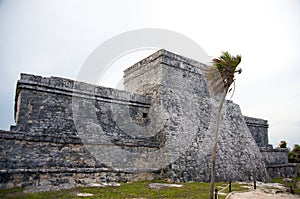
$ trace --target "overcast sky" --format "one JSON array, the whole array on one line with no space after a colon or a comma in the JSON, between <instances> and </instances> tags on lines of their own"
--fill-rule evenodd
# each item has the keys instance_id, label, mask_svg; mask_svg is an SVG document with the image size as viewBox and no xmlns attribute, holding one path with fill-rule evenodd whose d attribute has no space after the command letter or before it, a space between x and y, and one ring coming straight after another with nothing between
<instances>
[{"instance_id":1,"label":"overcast sky","mask_svg":"<svg viewBox=\"0 0 300 199\"><path fill-rule=\"evenodd\" d=\"M269 123L269 141L276 147L281 140L286 140L291 148L296 143L300 144L300 44L300 0L255 0L235 1L231 0L189 1L162 0L158 1L124 0L112 1L72 0L43 0L0 0L0 125L0 129L7 130L14 122L13 116L15 89L16 83L21 72L36 74L44 76L57 76L75 79L83 63L94 49L108 39L123 32L141 28L162 28L178 32L197 42L211 57L219 56L221 51L225 50L235 54L241 54L243 73L236 78L236 89L233 101L240 105L244 115L267 119ZM124 68L140 59L141 53L133 53L129 62L124 60ZM122 74L122 69L116 67L117 80Z\"/></svg>"}]
</instances>

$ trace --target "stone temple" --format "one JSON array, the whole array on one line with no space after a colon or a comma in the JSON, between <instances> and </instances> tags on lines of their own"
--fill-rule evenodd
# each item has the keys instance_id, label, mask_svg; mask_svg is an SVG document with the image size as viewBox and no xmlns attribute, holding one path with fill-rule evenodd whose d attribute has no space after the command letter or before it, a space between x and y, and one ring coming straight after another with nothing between
<instances>
[{"instance_id":1,"label":"stone temple","mask_svg":"<svg viewBox=\"0 0 300 199\"><path fill-rule=\"evenodd\" d=\"M94 182L120 182L155 179L166 179L176 182L210 181L210 165L215 119L216 102L210 97L202 71L207 67L198 62L165 50L160 50L135 64L124 71L124 91L89 84L57 77L42 77L23 73L17 84L15 102L15 124L8 131L0 130L0 188L25 187L40 190L61 189ZM268 124L266 120L243 116L239 106L231 101L226 101L223 110L218 143L216 181L245 181L254 179L264 181L274 177L286 177L293 174L296 165L288 163L287 149L274 149L268 142Z\"/></svg>"}]
</instances>

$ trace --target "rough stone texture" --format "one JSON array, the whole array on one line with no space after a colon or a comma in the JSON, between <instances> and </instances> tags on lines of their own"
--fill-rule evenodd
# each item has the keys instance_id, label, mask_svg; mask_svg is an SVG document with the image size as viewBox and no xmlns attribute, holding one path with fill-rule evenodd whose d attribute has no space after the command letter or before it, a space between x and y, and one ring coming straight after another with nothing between
<instances>
[{"instance_id":1,"label":"rough stone texture","mask_svg":"<svg viewBox=\"0 0 300 199\"><path fill-rule=\"evenodd\" d=\"M133 181L138 178L143 179L153 179L156 173L148 174L126 171L110 168L102 164L94 157L89 152L78 137L73 137L65 138L54 136L32 135L25 132L20 132L16 133L8 131L0 131L0 169L0 188L26 187L39 186L37 190L41 191L54 190L64 188L71 188L80 185L84 185L93 182L122 182Z\"/></svg>"},{"instance_id":2,"label":"rough stone texture","mask_svg":"<svg viewBox=\"0 0 300 199\"><path fill-rule=\"evenodd\" d=\"M269 148L260 148L260 150L263 156L264 160L267 165L279 165L288 164L288 155L287 157L288 149L286 148L275 148L277 149Z\"/></svg>"},{"instance_id":3,"label":"rough stone texture","mask_svg":"<svg viewBox=\"0 0 300 199\"><path fill-rule=\"evenodd\" d=\"M288 149L286 148L277 148L273 149L273 148L269 146L270 147L260 148L260 150L263 156L264 162L265 160L267 170L269 175L271 178L290 177L294 176L296 168L296 164L289 163L288 160Z\"/></svg>"},{"instance_id":4,"label":"rough stone texture","mask_svg":"<svg viewBox=\"0 0 300 199\"><path fill-rule=\"evenodd\" d=\"M166 177L170 178L174 181L209 181L210 175L210 164L211 150L213 142L213 129L215 122L215 113L218 103L213 101L209 95L203 75L203 70L205 66L201 64L165 51L161 51L136 64L125 71L124 81L125 89L130 92L152 96L156 101L151 104L158 107L157 109L162 110L162 118L164 125L166 140L171 140L181 146L176 148L170 147L169 158L170 164L166 169ZM221 129L217 159L217 172L216 179L219 181L226 180L247 180L254 176L258 179L265 180L268 178L265 166L259 149L247 127L238 105L228 101L224 106L223 121L220 128Z\"/></svg>"},{"instance_id":5,"label":"rough stone texture","mask_svg":"<svg viewBox=\"0 0 300 199\"><path fill-rule=\"evenodd\" d=\"M290 164L273 165L268 165L266 166L268 173L271 178L278 178L289 177L293 177L295 175L295 171L297 167L295 163L288 163Z\"/></svg>"},{"instance_id":6,"label":"rough stone texture","mask_svg":"<svg viewBox=\"0 0 300 199\"><path fill-rule=\"evenodd\" d=\"M245 116L244 118L247 125L258 146L261 147L268 147L269 144L268 139L268 124L267 120L260 119L251 117L247 117Z\"/></svg>"},{"instance_id":7,"label":"rough stone texture","mask_svg":"<svg viewBox=\"0 0 300 199\"><path fill-rule=\"evenodd\" d=\"M36 190L46 190L60 188L68 188L82 184L90 177L100 182L113 181L127 181L153 179L156 173L144 174L149 170L138 170L134 168L126 169L118 168L105 165L106 161L96 157L92 149L96 144L107 147L114 146L124 147L130 151L138 150L144 152L158 148L161 142L155 137L141 138L134 136L134 132L125 133L121 130L126 124L134 122L144 133L149 119L147 115L150 105L149 97L132 94L122 91L91 85L84 83L56 77L47 78L32 75L22 74L17 86L15 114L16 126L12 126L10 131L0 131L0 146L1 150L0 157L0 188L39 186L44 187ZM108 139L101 139L105 136L99 136L100 130ZM134 128L129 128L134 131Z\"/></svg>"},{"instance_id":8,"label":"rough stone texture","mask_svg":"<svg viewBox=\"0 0 300 199\"><path fill-rule=\"evenodd\" d=\"M88 84L67 79L55 77L48 78L26 74L22 74L17 86L15 102L15 115L16 125L11 127L11 131L0 131L0 188L27 187L40 187L35 190L51 190L74 187L83 184L116 181L129 181L159 178L165 178L174 181L209 181L210 161L213 138L212 133L215 123L215 116L218 104L217 100L210 97L203 75L203 70L206 66L200 63L164 50L160 50L124 71L124 82L126 91L122 91ZM273 150L268 144L267 120L252 118L242 116L239 106L227 100L224 106L218 144L217 165L217 181L240 180L247 180L254 177L258 180L268 180L268 171L271 176L288 175L293 169L287 162L287 152Z\"/></svg>"},{"instance_id":9,"label":"rough stone texture","mask_svg":"<svg viewBox=\"0 0 300 199\"><path fill-rule=\"evenodd\" d=\"M260 119L251 117L247 117L245 116L244 118L247 125L251 133L260 149L260 151L262 154L264 162L265 162L268 173L271 178L288 177L293 176L296 168L294 164L289 164L288 159L288 149L279 148L273 149L273 146L268 143L268 124L267 120Z\"/></svg>"},{"instance_id":10,"label":"rough stone texture","mask_svg":"<svg viewBox=\"0 0 300 199\"><path fill-rule=\"evenodd\" d=\"M219 137L217 156L217 170L216 181L231 181L235 180L242 181L249 180L255 177L256 179L265 180L268 178L263 160L258 148L244 122L238 106L228 101L225 107L226 107L225 121L223 121ZM172 176L175 181L179 180L180 181L210 181L210 160L211 156L210 149L207 145L211 146L213 142L211 138L212 130L207 130L205 135L199 133L193 144L186 153L186 154L179 159L171 166L172 170Z\"/></svg>"}]
</instances>

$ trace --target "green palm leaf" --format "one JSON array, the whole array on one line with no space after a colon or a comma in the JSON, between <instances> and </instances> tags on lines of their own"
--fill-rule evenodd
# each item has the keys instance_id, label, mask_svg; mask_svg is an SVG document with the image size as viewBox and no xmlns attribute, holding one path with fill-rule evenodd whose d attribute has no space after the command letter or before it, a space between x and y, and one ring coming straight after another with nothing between
<instances>
[{"instance_id":1,"label":"green palm leaf","mask_svg":"<svg viewBox=\"0 0 300 199\"><path fill-rule=\"evenodd\" d=\"M226 51L227 52L222 52L222 55L218 58L213 58L212 63L206 72L205 75L208 81L208 88L212 95L214 96L229 90L230 87L234 81L234 74L237 73L241 74L241 69L237 69L237 67L241 61L241 55L233 56L229 53Z\"/></svg>"}]
</instances>

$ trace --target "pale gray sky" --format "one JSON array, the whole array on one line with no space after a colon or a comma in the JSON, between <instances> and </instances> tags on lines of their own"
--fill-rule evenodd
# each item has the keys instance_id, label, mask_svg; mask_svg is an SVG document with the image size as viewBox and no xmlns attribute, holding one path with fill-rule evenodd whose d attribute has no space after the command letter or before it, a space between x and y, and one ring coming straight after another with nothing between
<instances>
[{"instance_id":1,"label":"pale gray sky","mask_svg":"<svg viewBox=\"0 0 300 199\"><path fill-rule=\"evenodd\" d=\"M167 0L159 1L121 0L107 1L85 0L43 0L0 0L0 125L0 129L8 129L10 125L14 124L13 115L15 88L20 73L24 72L46 76L57 76L75 79L82 65L92 51L103 42L110 38L123 32L141 28L163 28L178 32L197 42L211 57L219 56L220 52L226 50L234 54L240 53L243 58L240 66L243 70L242 74L237 77L236 90L233 101L240 105L244 115L262 118L269 120L269 140L275 146L282 140L286 140L290 147L300 142L300 78L298 78L300 70L300 0L250 0L240 1L236 0L184 1ZM121 68L116 67L117 74L121 75L122 67L127 67L129 63L133 63L141 57L141 53L133 56L131 62L125 61Z\"/></svg>"}]
</instances>

